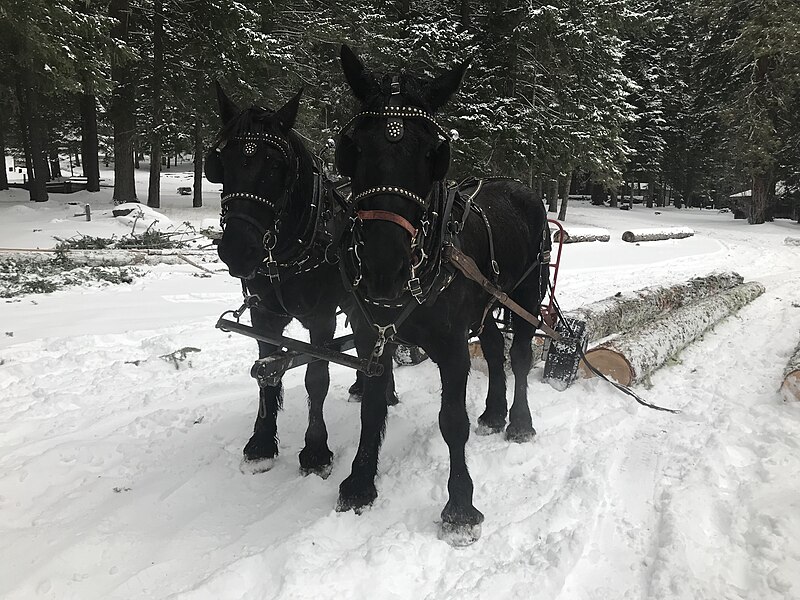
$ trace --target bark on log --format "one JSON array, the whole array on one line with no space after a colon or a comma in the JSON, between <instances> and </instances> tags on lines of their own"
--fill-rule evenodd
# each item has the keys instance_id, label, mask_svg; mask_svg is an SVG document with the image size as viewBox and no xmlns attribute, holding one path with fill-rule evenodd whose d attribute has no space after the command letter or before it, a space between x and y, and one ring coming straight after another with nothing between
<instances>
[{"instance_id":1,"label":"bark on log","mask_svg":"<svg viewBox=\"0 0 800 600\"><path fill-rule=\"evenodd\" d=\"M711 274L667 287L657 287L647 288L601 300L569 312L566 316L585 321L590 342L616 333L624 332L653 320L672 310L716 295L721 292L742 284L744 279L736 272Z\"/></svg>"},{"instance_id":2,"label":"bark on log","mask_svg":"<svg viewBox=\"0 0 800 600\"><path fill-rule=\"evenodd\" d=\"M672 239L680 239L693 236L694 232L691 228L678 227L674 228L641 229L625 231L622 236L623 241L630 242L636 242Z\"/></svg>"},{"instance_id":3,"label":"bark on log","mask_svg":"<svg viewBox=\"0 0 800 600\"><path fill-rule=\"evenodd\" d=\"M733 314L762 294L765 288L759 282L750 282L720 293L697 304L681 308L636 330L623 335L586 353L586 360L599 371L625 385L640 382L721 320ZM585 376L590 377L594 375L582 363L581 368Z\"/></svg>"},{"instance_id":4,"label":"bark on log","mask_svg":"<svg viewBox=\"0 0 800 600\"><path fill-rule=\"evenodd\" d=\"M570 228L564 230L564 239L562 243L592 242L594 241L607 242L611 239L608 230L600 228ZM553 242L560 242L561 233L557 228L553 233Z\"/></svg>"},{"instance_id":5,"label":"bark on log","mask_svg":"<svg viewBox=\"0 0 800 600\"><path fill-rule=\"evenodd\" d=\"M782 396L785 401L800 401L800 342L798 342L791 357L788 362L784 374L784 379L780 391Z\"/></svg>"}]
</instances>

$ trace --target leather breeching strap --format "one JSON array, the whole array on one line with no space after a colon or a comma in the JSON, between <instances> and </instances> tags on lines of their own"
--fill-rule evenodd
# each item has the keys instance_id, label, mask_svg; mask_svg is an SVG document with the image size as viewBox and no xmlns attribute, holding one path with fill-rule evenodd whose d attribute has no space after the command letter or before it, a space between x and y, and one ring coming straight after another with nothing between
<instances>
[{"instance_id":1,"label":"leather breeching strap","mask_svg":"<svg viewBox=\"0 0 800 600\"><path fill-rule=\"evenodd\" d=\"M449 261L467 278L479 284L483 289L516 314L530 323L553 339L559 340L563 337L541 320L518 304L485 277L473 259L452 245L448 245L444 250L444 256Z\"/></svg>"}]
</instances>

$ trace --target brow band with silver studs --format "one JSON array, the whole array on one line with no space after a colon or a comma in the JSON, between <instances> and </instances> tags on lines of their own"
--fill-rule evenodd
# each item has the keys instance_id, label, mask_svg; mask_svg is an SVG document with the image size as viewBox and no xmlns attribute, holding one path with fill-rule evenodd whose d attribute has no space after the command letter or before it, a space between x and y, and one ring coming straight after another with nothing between
<instances>
[{"instance_id":1,"label":"brow band with silver studs","mask_svg":"<svg viewBox=\"0 0 800 600\"><path fill-rule=\"evenodd\" d=\"M356 195L353 201L355 204L368 197L383 194L388 194L400 196L412 200L424 209L427 209L425 200L420 196L410 191L403 188L392 186L382 186L370 188Z\"/></svg>"},{"instance_id":2,"label":"brow band with silver studs","mask_svg":"<svg viewBox=\"0 0 800 600\"><path fill-rule=\"evenodd\" d=\"M226 203L232 200L239 199L255 201L264 204L273 211L277 210L274 202L264 197L249 193L240 192L231 193L222 195L220 202L222 207L224 208Z\"/></svg>"},{"instance_id":3,"label":"brow band with silver studs","mask_svg":"<svg viewBox=\"0 0 800 600\"><path fill-rule=\"evenodd\" d=\"M359 117L392 118L400 119L407 118L420 118L425 120L432 124L436 129L446 140L450 139L449 134L434 120L432 116L422 109L415 107L388 107L381 111L363 111L353 116L341 129L341 133L345 133Z\"/></svg>"},{"instance_id":4,"label":"brow band with silver studs","mask_svg":"<svg viewBox=\"0 0 800 600\"><path fill-rule=\"evenodd\" d=\"M281 138L270 134L256 133L246 133L235 137L232 139L244 142L244 151L246 155L251 156L255 153L256 149L255 142L262 141L270 144L279 149L287 162L289 162L288 143Z\"/></svg>"}]
</instances>

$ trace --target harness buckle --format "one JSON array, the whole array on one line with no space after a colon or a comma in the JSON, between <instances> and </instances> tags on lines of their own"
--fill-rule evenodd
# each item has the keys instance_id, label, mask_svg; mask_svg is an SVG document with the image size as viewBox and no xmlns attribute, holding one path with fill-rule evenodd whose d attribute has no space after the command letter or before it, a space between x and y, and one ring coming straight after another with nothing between
<instances>
[{"instance_id":1,"label":"harness buckle","mask_svg":"<svg viewBox=\"0 0 800 600\"><path fill-rule=\"evenodd\" d=\"M375 324L374 325L378 333L378 337L370 357L370 363L380 358L383 354L385 346L394 336L396 333L396 328L394 323L384 326L382 326Z\"/></svg>"},{"instance_id":2,"label":"harness buckle","mask_svg":"<svg viewBox=\"0 0 800 600\"><path fill-rule=\"evenodd\" d=\"M262 262L266 267L267 271L267 275L271 283L275 283L280 282L280 276L278 263L273 259L271 250L270 252L269 250L267 258Z\"/></svg>"},{"instance_id":3,"label":"harness buckle","mask_svg":"<svg viewBox=\"0 0 800 600\"><path fill-rule=\"evenodd\" d=\"M421 287L420 281L418 277L414 277L408 281L407 285L408 289L412 295L419 304L423 304L423 299L422 297L423 291Z\"/></svg>"}]
</instances>

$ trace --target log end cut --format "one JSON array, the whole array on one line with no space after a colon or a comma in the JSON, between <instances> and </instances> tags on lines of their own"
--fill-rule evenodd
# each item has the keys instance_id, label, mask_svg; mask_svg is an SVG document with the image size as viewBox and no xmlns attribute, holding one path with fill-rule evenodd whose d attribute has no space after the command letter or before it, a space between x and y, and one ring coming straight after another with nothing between
<instances>
[{"instance_id":1,"label":"log end cut","mask_svg":"<svg viewBox=\"0 0 800 600\"><path fill-rule=\"evenodd\" d=\"M612 378L622 385L630 385L634 378L633 370L627 359L620 353L608 348L598 348L586 352L586 359L596 370L605 375ZM583 360L580 364L580 369L584 378L589 378L596 376L587 366Z\"/></svg>"},{"instance_id":2,"label":"log end cut","mask_svg":"<svg viewBox=\"0 0 800 600\"><path fill-rule=\"evenodd\" d=\"M786 402L796 401L800 401L800 370L796 370L789 373L785 378L780 390L781 395Z\"/></svg>"}]
</instances>

